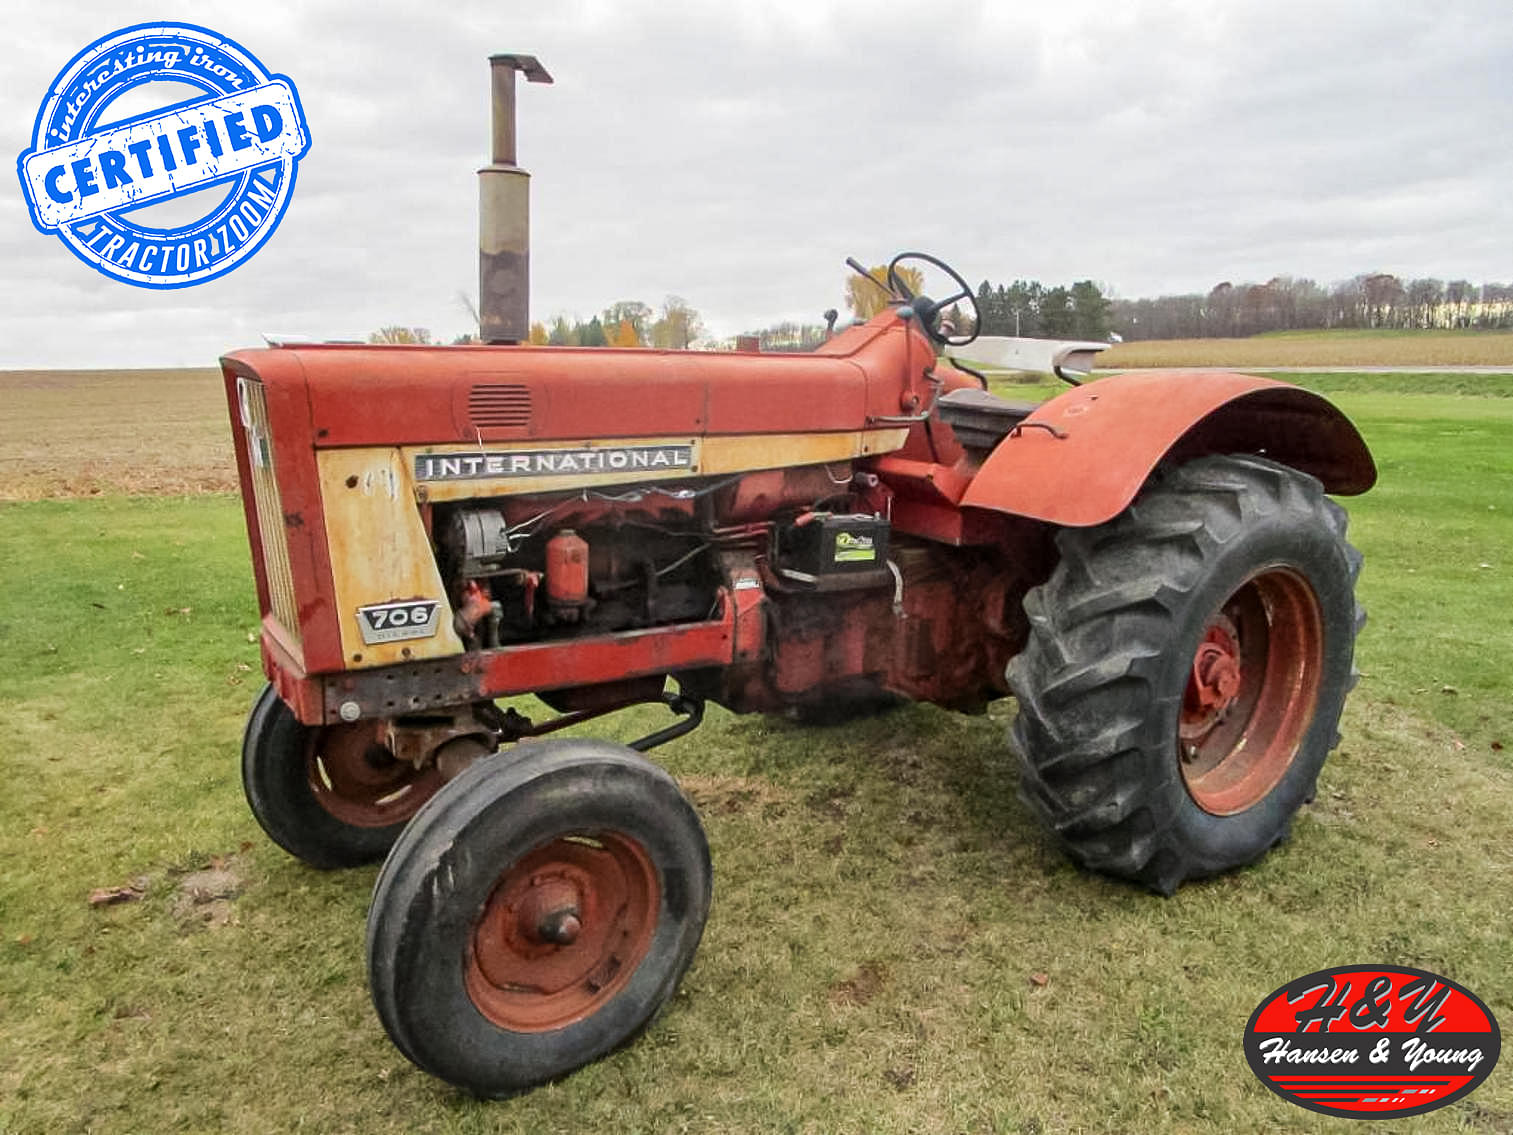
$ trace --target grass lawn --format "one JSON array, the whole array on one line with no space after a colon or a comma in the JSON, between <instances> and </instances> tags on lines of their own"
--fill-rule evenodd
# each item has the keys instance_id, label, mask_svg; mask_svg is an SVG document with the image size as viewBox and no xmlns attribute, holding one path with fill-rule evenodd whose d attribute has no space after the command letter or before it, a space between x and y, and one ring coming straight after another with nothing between
<instances>
[{"instance_id":1,"label":"grass lawn","mask_svg":"<svg viewBox=\"0 0 1513 1135\"><path fill-rule=\"evenodd\" d=\"M1329 372L1299 374L1272 372L1269 377L1299 385L1334 398L1340 395L1425 394L1454 394L1485 398L1513 398L1513 373L1484 373L1402 372L1385 373ZM1267 374L1268 372L1251 368L1252 373Z\"/></svg>"},{"instance_id":2,"label":"grass lawn","mask_svg":"<svg viewBox=\"0 0 1513 1135\"><path fill-rule=\"evenodd\" d=\"M369 1006L362 963L363 920L375 870L317 874L272 847L244 807L237 769L239 727L257 688L255 610L239 509L227 494L40 501L0 505L0 717L7 731L0 823L0 1132L549 1131L1059 1132L1357 1130L1281 1102L1251 1077L1239 1045L1245 1019L1264 994L1309 969L1371 961L1433 968L1465 984L1513 1024L1513 824L1513 692L1502 668L1513 649L1513 399L1359 391L1337 395L1376 451L1382 483L1351 505L1370 620L1359 645L1363 681L1346 709L1342 742L1288 843L1256 867L1159 899L1069 867L1017 801L1004 733L1013 702L973 719L915 705L863 723L821 730L713 711L703 729L656 752L702 808L715 859L716 899L700 956L672 1006L635 1045L557 1084L506 1103L473 1102L412 1068L389 1044ZM1439 1113L1373 1131L1513 1131L1513 1055L1472 1096ZM137 900L92 908L93 888L138 886ZM652 712L615 722L614 736L630 738L661 717Z\"/></svg>"}]
</instances>

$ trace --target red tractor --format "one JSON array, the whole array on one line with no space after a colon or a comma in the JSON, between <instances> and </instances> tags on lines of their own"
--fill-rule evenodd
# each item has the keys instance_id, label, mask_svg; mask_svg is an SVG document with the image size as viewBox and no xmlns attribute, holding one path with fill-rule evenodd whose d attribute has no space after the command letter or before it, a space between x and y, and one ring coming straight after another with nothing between
<instances>
[{"instance_id":1,"label":"red tractor","mask_svg":"<svg viewBox=\"0 0 1513 1135\"><path fill-rule=\"evenodd\" d=\"M696 951L711 896L710 857L698 817L673 780L642 753L694 729L708 700L737 712L828 711L911 698L970 713L1012 694L1023 797L1077 863L1169 893L1182 882L1253 862L1285 837L1332 747L1352 671L1359 555L1345 540L1346 513L1325 495L1365 492L1376 472L1357 430L1323 398L1286 384L1237 374L1139 373L1103 378L1036 405L1005 401L941 353L943 312L974 301L960 276L943 302L907 290L908 253L894 260L889 307L804 355L498 346L428 347L312 345L238 351L222 360L260 601L266 688L247 722L242 774L253 813L276 844L318 868L384 860L367 920L372 997L389 1036L421 1068L481 1095L504 1095L564 1074L632 1037L670 997ZM674 723L629 745L544 738L556 730L642 703L664 703ZM555 714L542 721L495 701L529 692Z\"/></svg>"}]
</instances>

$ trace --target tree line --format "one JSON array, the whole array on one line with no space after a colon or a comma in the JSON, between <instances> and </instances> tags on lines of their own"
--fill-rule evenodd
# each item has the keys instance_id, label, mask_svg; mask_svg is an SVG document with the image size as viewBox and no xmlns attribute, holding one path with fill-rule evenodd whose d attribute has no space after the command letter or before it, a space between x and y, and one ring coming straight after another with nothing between
<instances>
[{"instance_id":1,"label":"tree line","mask_svg":"<svg viewBox=\"0 0 1513 1135\"><path fill-rule=\"evenodd\" d=\"M1244 336L1273 331L1341 328L1350 329L1492 330L1513 328L1513 285L1427 278L1402 279L1389 273L1359 275L1326 288L1309 279L1278 275L1262 284L1221 282L1207 292L1129 300L1112 297L1092 279L1048 287L1030 279L1000 285L984 278L976 293L983 335L1106 340L1113 334L1128 340ZM787 321L744 333L731 341L707 342L702 315L680 296L667 296L658 309L636 300L617 301L586 321L564 315L530 324L529 343L540 345L688 349L697 342L708 348L756 345L765 351L810 351L829 336L825 324ZM887 293L853 274L845 281L845 299L855 318L867 319L888 303ZM431 332L421 327L388 326L371 334L370 342L432 343ZM918 291L919 275L904 267L905 284ZM966 331L959 304L951 313L953 326ZM478 342L476 333L453 338L454 343ZM874 267L870 274L881 280L886 270Z\"/></svg>"},{"instance_id":2,"label":"tree line","mask_svg":"<svg viewBox=\"0 0 1513 1135\"><path fill-rule=\"evenodd\" d=\"M665 349L687 349L704 334L704 324L699 312L680 296L668 295L658 311L638 300L617 301L587 321L575 319L571 321L561 313L549 323L535 322L530 325L529 342L535 345L594 347L653 347Z\"/></svg>"},{"instance_id":3,"label":"tree line","mask_svg":"<svg viewBox=\"0 0 1513 1135\"><path fill-rule=\"evenodd\" d=\"M1111 329L1111 303L1100 285L1091 280L1078 281L1068 286L1047 287L1038 281L1016 280L1006 286L984 279L978 288L976 298L981 318L981 334L993 336L1014 336L1040 338L1106 340Z\"/></svg>"},{"instance_id":4,"label":"tree line","mask_svg":"<svg viewBox=\"0 0 1513 1135\"><path fill-rule=\"evenodd\" d=\"M984 278L976 292L981 335L1061 338L1106 339L1111 328L1111 305L1101 286L1090 279L1048 287L1038 281L1020 280L1001 285ZM873 287L854 273L846 279L846 302L857 318L868 319L888 303L887 290ZM903 283L917 293L923 284L921 273L909 266L898 267ZM948 313L953 327L959 331L970 331L970 319L960 303ZM868 273L879 281L886 281L886 267L876 267Z\"/></svg>"},{"instance_id":5,"label":"tree line","mask_svg":"<svg viewBox=\"0 0 1513 1135\"><path fill-rule=\"evenodd\" d=\"M1262 284L1221 282L1205 294L1169 295L1151 299L1113 300L1111 326L1127 340L1210 337L1241 337L1271 331L1341 328L1345 329L1513 329L1513 285L1427 278L1403 280L1389 273L1359 275L1326 289L1311 279L1277 276Z\"/></svg>"},{"instance_id":6,"label":"tree line","mask_svg":"<svg viewBox=\"0 0 1513 1135\"><path fill-rule=\"evenodd\" d=\"M680 297L669 295L658 310L636 300L617 301L589 320L559 314L549 321L535 321L529 325L528 342L534 345L590 347L654 347L666 349L687 349L704 334L704 324L699 312ZM436 341L427 327L385 326L369 335L369 342L396 344L431 344ZM453 345L481 342L475 331L451 339ZM477 327L477 310L468 297L459 296Z\"/></svg>"}]
</instances>

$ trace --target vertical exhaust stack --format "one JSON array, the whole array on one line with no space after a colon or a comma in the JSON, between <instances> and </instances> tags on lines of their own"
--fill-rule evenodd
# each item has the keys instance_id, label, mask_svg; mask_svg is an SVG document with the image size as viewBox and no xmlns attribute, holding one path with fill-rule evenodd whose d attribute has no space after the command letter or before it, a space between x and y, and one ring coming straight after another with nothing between
<instances>
[{"instance_id":1,"label":"vertical exhaust stack","mask_svg":"<svg viewBox=\"0 0 1513 1135\"><path fill-rule=\"evenodd\" d=\"M479 171L480 211L479 240L480 289L479 313L481 338L489 343L516 343L529 337L529 174L517 166L515 91L515 72L522 72L528 81L552 83L551 76L533 55L502 54L490 56L492 95L492 163Z\"/></svg>"}]
</instances>

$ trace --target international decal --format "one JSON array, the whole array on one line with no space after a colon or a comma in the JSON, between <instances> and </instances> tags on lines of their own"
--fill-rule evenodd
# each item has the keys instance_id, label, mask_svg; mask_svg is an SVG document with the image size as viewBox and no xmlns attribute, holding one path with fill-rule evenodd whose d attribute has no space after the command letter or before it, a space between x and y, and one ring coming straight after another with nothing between
<instances>
[{"instance_id":1,"label":"international decal","mask_svg":"<svg viewBox=\"0 0 1513 1135\"><path fill-rule=\"evenodd\" d=\"M548 450L470 451L422 454L415 457L416 480L431 482L478 479L550 477L629 472L664 473L682 471L694 473L693 445L688 444L611 446Z\"/></svg>"}]
</instances>

